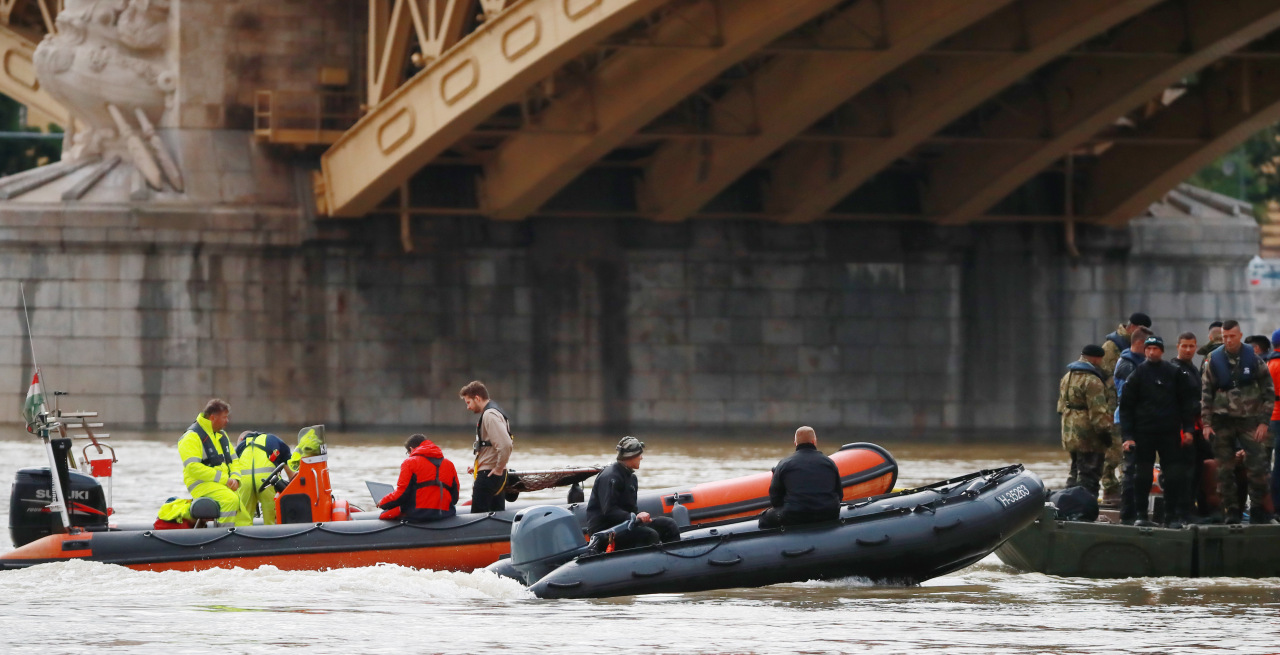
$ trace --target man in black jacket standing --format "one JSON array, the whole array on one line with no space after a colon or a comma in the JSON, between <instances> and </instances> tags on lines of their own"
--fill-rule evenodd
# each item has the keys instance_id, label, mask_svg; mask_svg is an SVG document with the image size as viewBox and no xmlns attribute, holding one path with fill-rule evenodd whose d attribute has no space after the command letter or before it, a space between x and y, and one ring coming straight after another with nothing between
<instances>
[{"instance_id":1,"label":"man in black jacket standing","mask_svg":"<svg viewBox=\"0 0 1280 655\"><path fill-rule=\"evenodd\" d=\"M774 466L769 492L772 507L760 515L759 527L763 529L838 519L843 496L843 486L838 468L834 462L816 448L816 433L812 427L804 426L795 431L795 452Z\"/></svg>"},{"instance_id":2,"label":"man in black jacket standing","mask_svg":"<svg viewBox=\"0 0 1280 655\"><path fill-rule=\"evenodd\" d=\"M647 512L638 512L638 480L635 474L643 458L644 443L628 435L620 440L616 448L618 452L617 461L604 469L596 478L587 507L587 533L592 534L612 528L631 519L635 515L636 523L628 529L615 534L614 549L630 548L680 540L679 527L673 519L663 516L653 517Z\"/></svg>"},{"instance_id":3,"label":"man in black jacket standing","mask_svg":"<svg viewBox=\"0 0 1280 655\"><path fill-rule=\"evenodd\" d=\"M1179 367L1162 360L1164 345L1160 338L1153 336L1144 341L1146 360L1136 368L1125 383L1119 407L1124 456L1121 517L1123 523L1142 526L1155 526L1148 520L1147 503L1153 477L1153 469L1157 453L1160 458L1165 485L1164 494L1168 528L1184 527L1182 511L1185 507L1182 495L1190 492L1187 473L1187 454L1184 447L1190 445L1196 410L1195 390Z\"/></svg>"}]
</instances>

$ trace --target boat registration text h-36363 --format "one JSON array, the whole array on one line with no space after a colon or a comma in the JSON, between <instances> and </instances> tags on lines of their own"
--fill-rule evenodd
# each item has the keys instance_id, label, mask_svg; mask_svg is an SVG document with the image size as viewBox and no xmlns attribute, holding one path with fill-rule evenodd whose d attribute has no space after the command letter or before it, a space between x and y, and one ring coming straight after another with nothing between
<instances>
[{"instance_id":1,"label":"boat registration text h-36363","mask_svg":"<svg viewBox=\"0 0 1280 655\"><path fill-rule=\"evenodd\" d=\"M1019 485L1019 486L996 497L997 500L1006 508L1021 500L1025 499L1031 495L1025 485Z\"/></svg>"}]
</instances>

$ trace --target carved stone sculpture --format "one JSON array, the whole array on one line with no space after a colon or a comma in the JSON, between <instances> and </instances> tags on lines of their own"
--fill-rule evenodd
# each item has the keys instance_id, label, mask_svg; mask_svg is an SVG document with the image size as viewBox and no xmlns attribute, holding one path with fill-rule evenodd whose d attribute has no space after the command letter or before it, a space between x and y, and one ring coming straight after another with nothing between
<instances>
[{"instance_id":1,"label":"carved stone sculpture","mask_svg":"<svg viewBox=\"0 0 1280 655\"><path fill-rule=\"evenodd\" d=\"M70 134L63 160L72 161L118 155L135 166L153 189L161 190L166 182L180 193L183 189L182 172L153 128L172 105L177 84L168 56L170 27L170 0L66 0L65 7L56 19L57 33L47 35L35 51L34 64L42 87L67 107L76 119L78 129Z\"/></svg>"}]
</instances>

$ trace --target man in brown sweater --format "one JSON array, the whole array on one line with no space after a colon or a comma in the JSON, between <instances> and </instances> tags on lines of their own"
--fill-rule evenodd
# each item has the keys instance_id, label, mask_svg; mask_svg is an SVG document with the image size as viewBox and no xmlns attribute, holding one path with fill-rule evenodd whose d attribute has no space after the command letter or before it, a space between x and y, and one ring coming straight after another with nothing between
<instances>
[{"instance_id":1,"label":"man in brown sweater","mask_svg":"<svg viewBox=\"0 0 1280 655\"><path fill-rule=\"evenodd\" d=\"M513 443L509 420L502 408L492 401L484 384L479 381L471 381L458 392L469 410L479 415L473 447L475 458L473 465L468 468L468 473L473 473L475 480L473 485L471 513L484 513L505 510L506 467L513 448Z\"/></svg>"}]
</instances>

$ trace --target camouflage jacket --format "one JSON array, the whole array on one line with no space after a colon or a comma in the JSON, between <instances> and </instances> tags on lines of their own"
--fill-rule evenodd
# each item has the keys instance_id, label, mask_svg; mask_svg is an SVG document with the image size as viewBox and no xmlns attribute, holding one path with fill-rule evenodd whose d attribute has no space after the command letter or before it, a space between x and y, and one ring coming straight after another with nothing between
<instances>
[{"instance_id":1,"label":"camouflage jacket","mask_svg":"<svg viewBox=\"0 0 1280 655\"><path fill-rule=\"evenodd\" d=\"M1202 385L1201 390L1202 418L1205 426L1213 427L1214 418L1250 418L1264 425L1269 422L1275 402L1275 387L1265 361L1258 357L1257 366L1247 370L1241 371L1242 359L1238 354L1234 357L1227 353L1227 363L1234 376L1238 373L1239 383L1226 388L1219 388L1219 381L1215 379L1214 367L1210 361L1216 351L1210 353L1202 367ZM1251 347L1243 344L1242 349ZM1218 349L1225 353L1225 349Z\"/></svg>"},{"instance_id":2,"label":"camouflage jacket","mask_svg":"<svg viewBox=\"0 0 1280 655\"><path fill-rule=\"evenodd\" d=\"M1095 374L1086 370L1069 370L1061 379L1057 410L1061 415L1062 442L1064 449L1070 451L1103 452L1111 445L1113 417L1116 407L1116 393L1109 375L1094 368ZM1082 356L1078 361L1089 364Z\"/></svg>"},{"instance_id":3,"label":"camouflage jacket","mask_svg":"<svg viewBox=\"0 0 1280 655\"><path fill-rule=\"evenodd\" d=\"M1101 365L1102 371L1109 376L1113 376L1123 348L1118 347L1110 338L1104 338L1102 345L1104 353ZM1128 329L1125 324L1120 324L1114 333L1127 343L1129 342Z\"/></svg>"}]
</instances>

